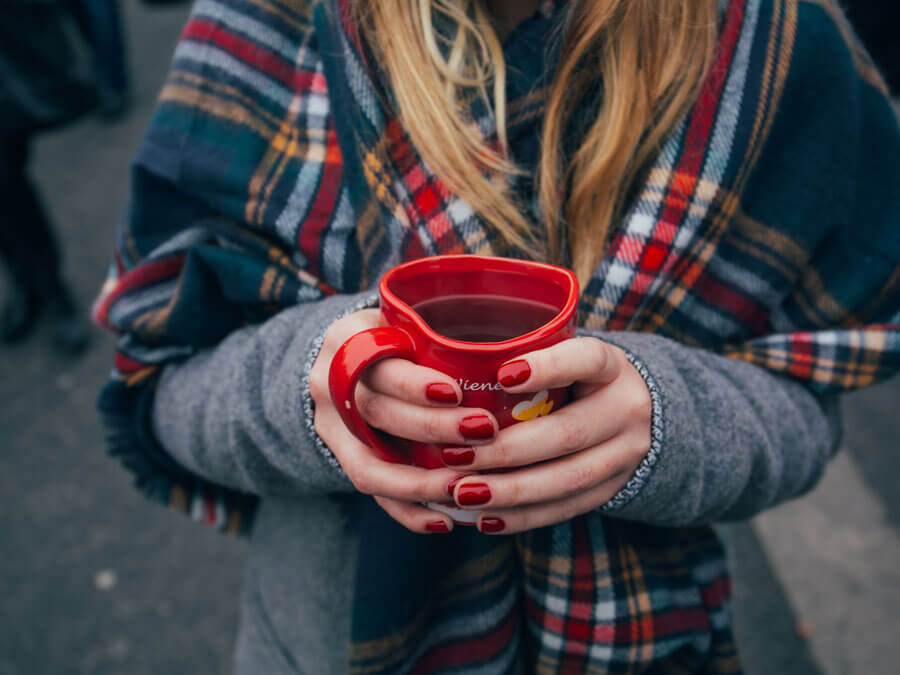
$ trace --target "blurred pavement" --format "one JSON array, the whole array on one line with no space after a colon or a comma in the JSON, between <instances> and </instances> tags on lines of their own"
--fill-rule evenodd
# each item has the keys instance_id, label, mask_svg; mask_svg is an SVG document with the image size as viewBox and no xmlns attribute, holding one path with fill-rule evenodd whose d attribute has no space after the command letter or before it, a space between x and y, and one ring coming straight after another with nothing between
<instances>
[{"instance_id":1,"label":"blurred pavement","mask_svg":"<svg viewBox=\"0 0 900 675\"><path fill-rule=\"evenodd\" d=\"M109 369L112 341L97 329L92 350L74 364L52 355L45 332L16 349L0 352L0 516L0 675L151 674L185 675L229 672L244 545L149 504L133 490L123 469L106 457L93 401ZM812 495L763 515L753 523L723 528L736 568L736 618L742 651L749 675L885 675L896 673L896 637L900 623L900 463L900 381L894 381L846 398L846 450L831 466L821 486ZM92 120L41 140L33 167L64 243L68 272L84 308L88 307L105 274L115 225L126 198L129 161L141 139L186 11L182 8L150 10L132 0L125 3L134 85L134 110L125 120L109 126Z\"/></svg>"}]
</instances>

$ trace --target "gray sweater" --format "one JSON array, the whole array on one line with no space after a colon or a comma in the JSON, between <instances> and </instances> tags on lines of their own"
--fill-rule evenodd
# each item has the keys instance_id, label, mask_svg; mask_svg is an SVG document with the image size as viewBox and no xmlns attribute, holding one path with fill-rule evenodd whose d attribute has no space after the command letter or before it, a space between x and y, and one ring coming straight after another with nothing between
<instances>
[{"instance_id":1,"label":"gray sweater","mask_svg":"<svg viewBox=\"0 0 900 675\"><path fill-rule=\"evenodd\" d=\"M373 302L371 293L355 296L341 296L285 310L266 323L237 331L216 347L165 369L156 392L153 421L160 442L183 466L211 480L263 496L252 536L244 583L235 668L239 674L346 673L349 620L357 552L355 540L344 529L338 508L326 495L354 490L336 461L314 432L307 377L325 329L340 316ZM649 385L654 401L654 445L639 471L622 493L604 507L608 515L660 525L693 525L744 518L812 488L838 445L840 435L836 401L818 399L801 385L749 364L728 359L654 335L630 333L594 333L628 352Z\"/></svg>"}]
</instances>

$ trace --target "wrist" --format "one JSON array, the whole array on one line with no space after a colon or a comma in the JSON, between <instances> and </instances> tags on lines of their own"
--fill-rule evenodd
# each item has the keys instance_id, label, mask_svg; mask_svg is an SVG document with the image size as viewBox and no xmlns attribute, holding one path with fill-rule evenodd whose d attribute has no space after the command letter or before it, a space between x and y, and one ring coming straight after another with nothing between
<instances>
[{"instance_id":1,"label":"wrist","mask_svg":"<svg viewBox=\"0 0 900 675\"><path fill-rule=\"evenodd\" d=\"M329 327L335 322L353 313L366 309L378 307L379 301L377 293L371 291L367 291L350 297L356 298L353 302L334 317L333 321L325 323L310 346L301 373L301 389L300 393L302 405L303 423L307 434L314 446L325 460L334 468L343 475L344 471L338 460L319 435L315 427L315 405L310 386L310 375L324 344Z\"/></svg>"},{"instance_id":2,"label":"wrist","mask_svg":"<svg viewBox=\"0 0 900 675\"><path fill-rule=\"evenodd\" d=\"M604 511L612 513L629 503L643 488L649 479L660 455L663 437L663 419L661 397L658 385L644 364L635 356L618 348L628 363L628 367L633 369L641 378L646 389L649 400L649 443L646 451L632 476L623 488L605 504L600 508Z\"/></svg>"}]
</instances>

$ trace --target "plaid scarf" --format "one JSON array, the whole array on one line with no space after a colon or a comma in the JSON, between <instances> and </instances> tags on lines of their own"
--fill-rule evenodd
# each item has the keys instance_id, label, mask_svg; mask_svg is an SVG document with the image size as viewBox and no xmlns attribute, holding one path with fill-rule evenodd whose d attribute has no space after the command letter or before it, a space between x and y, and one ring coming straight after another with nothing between
<instances>
[{"instance_id":1,"label":"plaid scarf","mask_svg":"<svg viewBox=\"0 0 900 675\"><path fill-rule=\"evenodd\" d=\"M132 205L118 234L113 265L95 309L97 320L120 334L113 374L100 399L112 446L147 495L224 531L248 530L258 498L209 483L178 465L154 439L148 417L159 368L219 342L239 326L264 320L288 306L372 287L391 266L419 256L459 252L503 254L497 236L427 168L399 126L342 0L198 0L183 33L154 119L134 167ZM669 137L616 229L606 254L584 291L579 313L588 328L654 332L798 379L819 395L845 391L886 378L900 366L900 245L896 123L880 79L837 10L826 0L723 0L717 57L698 98ZM368 499L356 498L353 519L361 540L349 662L354 673L434 672L499 673L522 667L539 672L740 672L728 617L729 582L721 547L710 529L657 528L593 514L513 537L487 538L469 529L430 539L406 533ZM549 1L503 45L514 68L508 85L510 152L523 167L536 165L546 72L552 70L547 43L566 3ZM490 110L475 104L471 114L487 139L496 138Z\"/></svg>"}]
</instances>

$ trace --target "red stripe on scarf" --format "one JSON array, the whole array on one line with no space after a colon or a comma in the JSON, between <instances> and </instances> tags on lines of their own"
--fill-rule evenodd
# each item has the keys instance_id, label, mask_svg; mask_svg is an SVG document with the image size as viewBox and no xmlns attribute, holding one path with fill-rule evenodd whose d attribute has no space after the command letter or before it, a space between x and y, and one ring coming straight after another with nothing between
<instances>
[{"instance_id":1,"label":"red stripe on scarf","mask_svg":"<svg viewBox=\"0 0 900 675\"><path fill-rule=\"evenodd\" d=\"M105 296L98 304L94 312L94 321L102 326L111 330L116 330L116 327L109 323L109 310L120 297L132 290L178 276L184 264L185 253L158 261L143 263L138 267L122 276L116 281L114 289Z\"/></svg>"},{"instance_id":2,"label":"red stripe on scarf","mask_svg":"<svg viewBox=\"0 0 900 675\"><path fill-rule=\"evenodd\" d=\"M147 367L149 365L123 355L121 352L117 351L114 354L114 366L116 371L124 375L129 375L139 371Z\"/></svg>"},{"instance_id":3,"label":"red stripe on scarf","mask_svg":"<svg viewBox=\"0 0 900 675\"><path fill-rule=\"evenodd\" d=\"M766 308L754 301L752 297L737 292L708 275L695 288L697 295L717 309L724 311L734 316L752 330L753 334L761 334L767 331L769 323L769 313Z\"/></svg>"},{"instance_id":4,"label":"red stripe on scarf","mask_svg":"<svg viewBox=\"0 0 900 675\"><path fill-rule=\"evenodd\" d=\"M727 576L722 576L710 584L701 587L701 593L704 604L707 608L718 608L722 606L727 599L731 597L732 592L731 587L731 579Z\"/></svg>"},{"instance_id":5,"label":"red stripe on scarf","mask_svg":"<svg viewBox=\"0 0 900 675\"><path fill-rule=\"evenodd\" d=\"M337 199L340 191L343 168L342 159L334 128L331 124L327 134L327 148L320 182L313 203L300 229L299 247L309 263L309 271L316 277L321 275L320 255L324 252L321 249L321 240L335 212Z\"/></svg>"},{"instance_id":6,"label":"red stripe on scarf","mask_svg":"<svg viewBox=\"0 0 900 675\"><path fill-rule=\"evenodd\" d=\"M708 76L703 84L698 101L691 111L680 160L673 174L673 179L665 198L663 211L651 237L629 291L625 296L617 312L609 321L608 330L624 330L645 295L649 279L657 277L665 257L671 256L674 238L686 212L699 177L710 135L713 129L721 97L741 30L744 13L744 2L731 2L729 6L715 60ZM662 245L663 255L658 251L652 251L652 244ZM665 267L671 269L673 261L669 260Z\"/></svg>"},{"instance_id":7,"label":"red stripe on scarf","mask_svg":"<svg viewBox=\"0 0 900 675\"><path fill-rule=\"evenodd\" d=\"M310 91L323 93L327 90L324 77L319 73L297 69L295 64L283 58L259 44L248 40L229 31L222 26L211 21L200 19L192 19L185 27L181 39L191 39L217 45L232 55L244 61L296 91Z\"/></svg>"},{"instance_id":8,"label":"red stripe on scarf","mask_svg":"<svg viewBox=\"0 0 900 675\"><path fill-rule=\"evenodd\" d=\"M811 334L807 332L795 334L791 336L791 347L792 360L789 366L789 371L792 376L804 379L810 377L816 362L815 356L816 356L817 345L813 342Z\"/></svg>"},{"instance_id":9,"label":"red stripe on scarf","mask_svg":"<svg viewBox=\"0 0 900 675\"><path fill-rule=\"evenodd\" d=\"M411 671L411 675L423 675L439 670L443 671L458 666L489 662L497 657L509 644L515 632L518 614L514 607L499 626L491 633L475 637L471 637L459 642L437 646L428 651L417 663Z\"/></svg>"},{"instance_id":10,"label":"red stripe on scarf","mask_svg":"<svg viewBox=\"0 0 900 675\"><path fill-rule=\"evenodd\" d=\"M573 537L572 568L567 612L568 616L562 631L564 640L563 653L561 664L563 672L582 672L588 664L587 653L587 645L591 635L595 630L593 606L596 601L596 577L593 561L593 552L585 518L578 518L572 522Z\"/></svg>"},{"instance_id":11,"label":"red stripe on scarf","mask_svg":"<svg viewBox=\"0 0 900 675\"><path fill-rule=\"evenodd\" d=\"M213 526L217 524L216 503L215 499L207 490L204 494L205 519L207 524Z\"/></svg>"},{"instance_id":12,"label":"red stripe on scarf","mask_svg":"<svg viewBox=\"0 0 900 675\"><path fill-rule=\"evenodd\" d=\"M448 201L453 197L451 191L437 178L427 175L415 151L410 144L405 132L395 118L386 125L386 132L389 140L391 157L411 197L404 207L409 223L424 223L438 253L443 254L464 252L464 247L447 214ZM404 257L405 261L429 254L418 237L412 237L405 252L412 257Z\"/></svg>"},{"instance_id":13,"label":"red stripe on scarf","mask_svg":"<svg viewBox=\"0 0 900 675\"><path fill-rule=\"evenodd\" d=\"M687 631L707 629L708 625L707 607L680 608L650 616L633 617L619 623L595 624L591 621L578 621L571 618L572 607L567 608L567 619L544 611L542 606L529 598L527 604L529 613L545 632L565 638L564 648L567 663L574 654L585 654L588 644L613 645L626 645L638 642L648 643L662 637ZM724 579L716 582L714 590L704 586L701 592L704 598L724 600L731 592L726 593L728 580ZM711 602L710 607L718 606L715 602Z\"/></svg>"}]
</instances>

